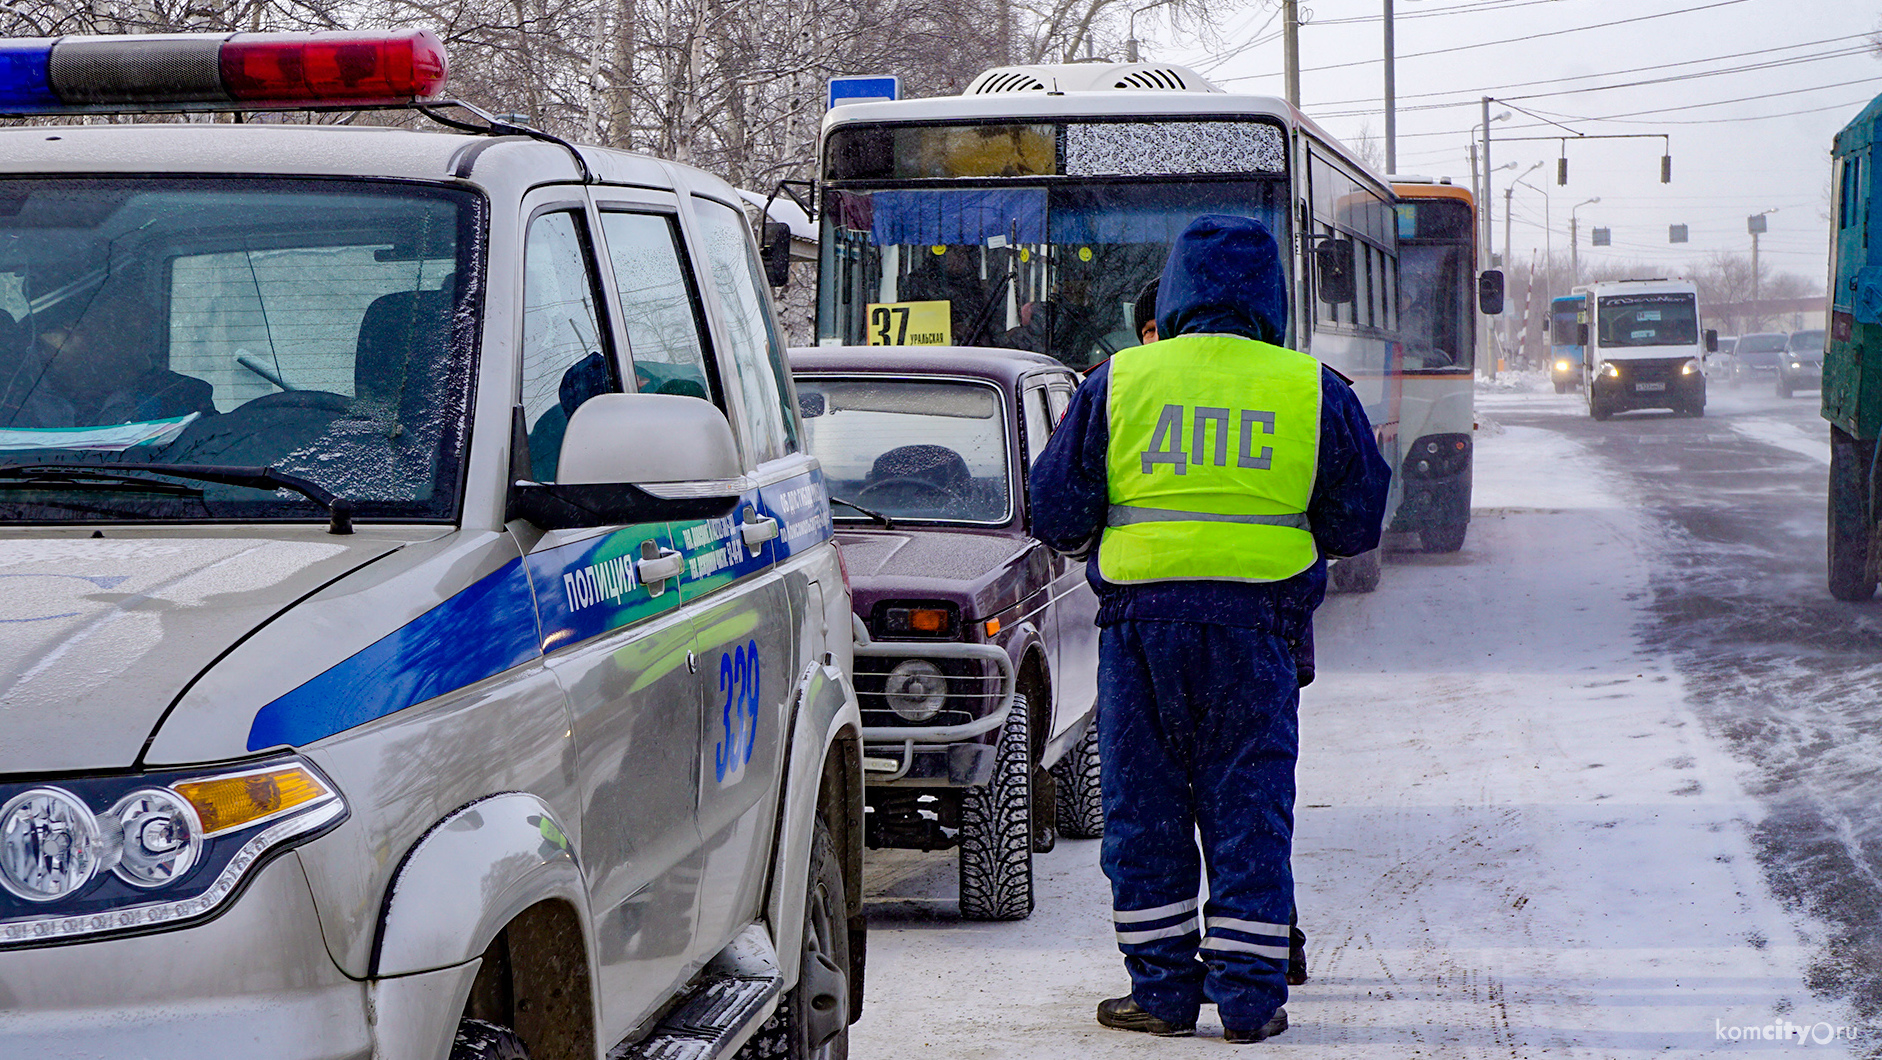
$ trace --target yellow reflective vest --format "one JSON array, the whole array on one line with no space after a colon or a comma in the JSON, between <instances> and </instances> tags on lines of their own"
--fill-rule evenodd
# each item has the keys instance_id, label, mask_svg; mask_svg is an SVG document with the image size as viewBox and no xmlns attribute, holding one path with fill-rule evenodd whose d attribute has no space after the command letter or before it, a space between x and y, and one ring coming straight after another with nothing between
<instances>
[{"instance_id":1,"label":"yellow reflective vest","mask_svg":"<svg viewBox=\"0 0 1882 1060\"><path fill-rule=\"evenodd\" d=\"M1319 555L1306 516L1316 475L1321 415L1321 367L1312 357L1273 345L1230 335L1190 334L1119 352L1109 363L1107 471L1109 508L1099 550L1099 569L1105 580L1121 584L1177 580L1281 581L1308 569Z\"/></svg>"}]
</instances>

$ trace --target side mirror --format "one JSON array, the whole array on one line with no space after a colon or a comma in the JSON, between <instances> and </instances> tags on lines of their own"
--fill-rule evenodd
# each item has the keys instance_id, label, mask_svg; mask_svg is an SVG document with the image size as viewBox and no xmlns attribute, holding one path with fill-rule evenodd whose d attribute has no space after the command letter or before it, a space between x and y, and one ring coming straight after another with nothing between
<instances>
[{"instance_id":1,"label":"side mirror","mask_svg":"<svg viewBox=\"0 0 1882 1060\"><path fill-rule=\"evenodd\" d=\"M783 222L768 221L763 224L763 240L761 244L761 254L768 283L774 288L784 288L789 282L791 230L789 225Z\"/></svg>"},{"instance_id":2,"label":"side mirror","mask_svg":"<svg viewBox=\"0 0 1882 1060\"><path fill-rule=\"evenodd\" d=\"M1492 269L1481 273L1478 278L1478 300L1480 310L1483 314L1493 316L1503 314L1505 306L1505 277L1503 271Z\"/></svg>"},{"instance_id":3,"label":"side mirror","mask_svg":"<svg viewBox=\"0 0 1882 1060\"><path fill-rule=\"evenodd\" d=\"M1355 250L1349 239L1326 239L1317 244L1314 251L1318 276L1317 281L1318 296L1321 301L1330 305L1353 302L1356 296L1355 273Z\"/></svg>"},{"instance_id":4,"label":"side mirror","mask_svg":"<svg viewBox=\"0 0 1882 1060\"><path fill-rule=\"evenodd\" d=\"M1707 353L1715 353L1718 349L1718 334L1716 330L1712 329L1707 329L1704 333L1704 339L1705 349Z\"/></svg>"},{"instance_id":5,"label":"side mirror","mask_svg":"<svg viewBox=\"0 0 1882 1060\"><path fill-rule=\"evenodd\" d=\"M1577 345L1586 348L1589 344L1590 333L1588 324L1580 322L1577 326Z\"/></svg>"},{"instance_id":6,"label":"side mirror","mask_svg":"<svg viewBox=\"0 0 1882 1060\"><path fill-rule=\"evenodd\" d=\"M508 518L524 518L545 530L594 527L716 517L729 514L739 502L742 465L729 423L714 404L694 398L669 395L608 393L587 400L570 417L562 440L556 483L515 482L510 489Z\"/></svg>"},{"instance_id":7,"label":"side mirror","mask_svg":"<svg viewBox=\"0 0 1882 1060\"><path fill-rule=\"evenodd\" d=\"M826 394L814 390L800 389L798 393L798 401L801 417L806 419L815 418L825 415L827 408Z\"/></svg>"}]
</instances>

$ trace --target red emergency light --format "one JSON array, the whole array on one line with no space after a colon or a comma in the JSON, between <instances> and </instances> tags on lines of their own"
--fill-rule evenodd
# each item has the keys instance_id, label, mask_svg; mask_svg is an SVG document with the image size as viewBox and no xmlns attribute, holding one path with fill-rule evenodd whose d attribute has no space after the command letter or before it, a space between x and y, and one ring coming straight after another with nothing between
<instances>
[{"instance_id":1,"label":"red emergency light","mask_svg":"<svg viewBox=\"0 0 1882 1060\"><path fill-rule=\"evenodd\" d=\"M295 109L310 107L398 106L434 98L446 80L448 63L442 43L429 29L395 32L336 32L289 34L102 36L0 41L0 115L183 110Z\"/></svg>"}]
</instances>

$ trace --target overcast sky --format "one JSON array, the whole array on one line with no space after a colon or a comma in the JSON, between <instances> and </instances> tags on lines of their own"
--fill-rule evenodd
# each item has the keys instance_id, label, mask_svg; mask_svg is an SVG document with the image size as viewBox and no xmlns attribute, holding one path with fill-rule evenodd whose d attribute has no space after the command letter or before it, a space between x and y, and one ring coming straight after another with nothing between
<instances>
[{"instance_id":1,"label":"overcast sky","mask_svg":"<svg viewBox=\"0 0 1882 1060\"><path fill-rule=\"evenodd\" d=\"M1495 174L1496 248L1502 251L1504 192L1513 178L1542 162L1514 192L1511 232L1514 266L1522 268L1545 247L1545 191L1555 251L1567 254L1570 207L1593 197L1602 201L1577 208L1583 269L1605 257L1650 262L1672 271L1717 249L1750 252L1747 215L1775 208L1760 246L1767 270L1803 273L1821 286L1826 267L1828 149L1833 135L1882 90L1882 66L1867 41L1882 15L1879 0L1396 0L1398 171L1470 182L1468 147L1484 94L1510 101L1492 105L1492 116L1510 110L1510 119L1493 122L1492 163L1520 163ZM1382 0L1302 0L1302 109L1341 138L1383 134ZM1224 10L1220 47L1146 40L1144 58L1191 64L1231 91L1279 96L1284 92L1279 0L1247 0ZM1660 139L1569 142L1567 186L1555 184L1558 140L1522 142L1506 138L1569 134L1524 110L1586 134L1665 133L1671 136L1673 183L1660 184ZM1596 225L1612 229L1612 248L1591 248L1588 231ZM1668 225L1688 224L1690 243L1668 244Z\"/></svg>"}]
</instances>

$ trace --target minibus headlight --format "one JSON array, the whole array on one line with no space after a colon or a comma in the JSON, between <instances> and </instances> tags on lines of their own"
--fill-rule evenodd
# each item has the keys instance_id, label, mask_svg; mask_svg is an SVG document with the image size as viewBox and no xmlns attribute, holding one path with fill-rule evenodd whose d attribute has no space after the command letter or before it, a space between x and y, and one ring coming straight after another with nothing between
<instances>
[{"instance_id":1,"label":"minibus headlight","mask_svg":"<svg viewBox=\"0 0 1882 1060\"><path fill-rule=\"evenodd\" d=\"M1681 375L1691 375L1700 371L1700 366L1698 360L1687 360L1681 367Z\"/></svg>"},{"instance_id":2,"label":"minibus headlight","mask_svg":"<svg viewBox=\"0 0 1882 1060\"><path fill-rule=\"evenodd\" d=\"M1600 374L1607 378L1614 379L1619 379L1621 375L1620 371L1616 363L1611 361L1604 363Z\"/></svg>"}]
</instances>

